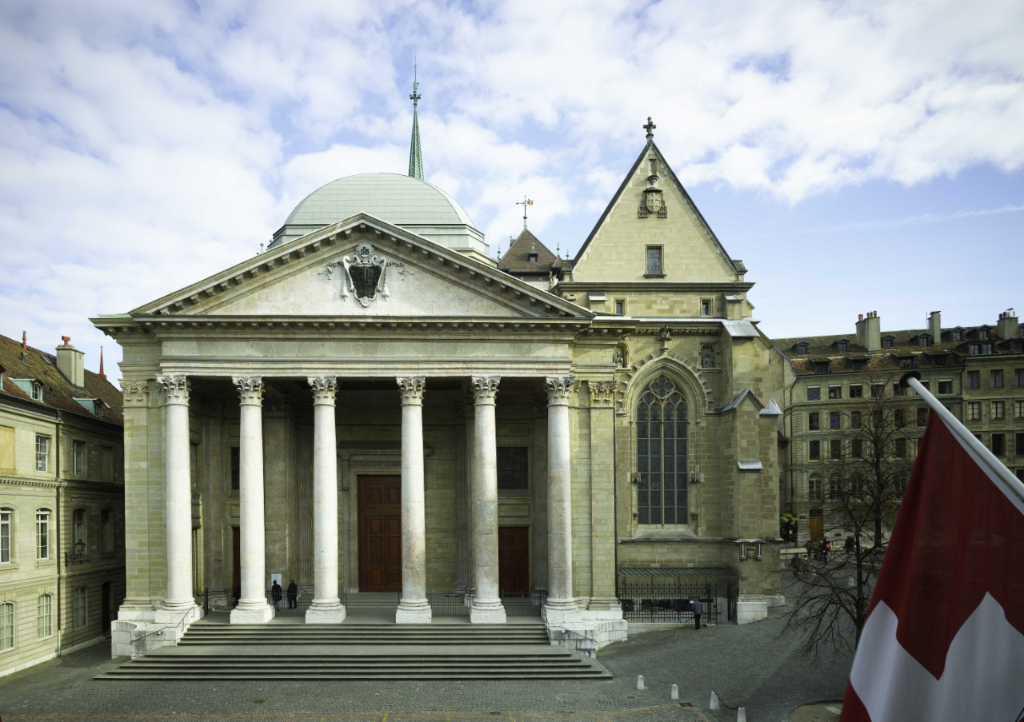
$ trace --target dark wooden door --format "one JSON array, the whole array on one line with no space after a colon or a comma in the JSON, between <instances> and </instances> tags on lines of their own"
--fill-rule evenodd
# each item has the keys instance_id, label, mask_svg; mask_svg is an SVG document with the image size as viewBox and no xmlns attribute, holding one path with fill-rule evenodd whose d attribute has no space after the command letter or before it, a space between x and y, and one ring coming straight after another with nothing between
<instances>
[{"instance_id":1,"label":"dark wooden door","mask_svg":"<svg viewBox=\"0 0 1024 722\"><path fill-rule=\"evenodd\" d=\"M240 529L232 526L233 572L232 594L236 600L240 599L241 593L241 576L240 553Z\"/></svg>"},{"instance_id":2,"label":"dark wooden door","mask_svg":"<svg viewBox=\"0 0 1024 722\"><path fill-rule=\"evenodd\" d=\"M402 588L401 569L401 479L397 476L359 476L358 481L359 533L359 577L360 591L377 592L400 592Z\"/></svg>"},{"instance_id":3,"label":"dark wooden door","mask_svg":"<svg viewBox=\"0 0 1024 722\"><path fill-rule=\"evenodd\" d=\"M821 509L813 509L810 511L809 528L810 537L812 541L818 541L824 538L823 527L823 513Z\"/></svg>"},{"instance_id":4,"label":"dark wooden door","mask_svg":"<svg viewBox=\"0 0 1024 722\"><path fill-rule=\"evenodd\" d=\"M526 596L530 595L529 578L529 527L499 527L499 586L502 596Z\"/></svg>"}]
</instances>

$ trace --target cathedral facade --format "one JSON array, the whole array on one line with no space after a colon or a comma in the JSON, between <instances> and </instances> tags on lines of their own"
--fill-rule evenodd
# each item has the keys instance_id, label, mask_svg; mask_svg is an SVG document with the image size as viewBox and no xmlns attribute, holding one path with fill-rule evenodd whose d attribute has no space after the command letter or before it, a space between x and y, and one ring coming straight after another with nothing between
<instances>
[{"instance_id":1,"label":"cathedral facade","mask_svg":"<svg viewBox=\"0 0 1024 722\"><path fill-rule=\"evenodd\" d=\"M492 261L485 239L455 199L421 180L422 160L407 175L367 174L339 179L310 194L289 217L266 252L128 313L96 317L93 322L123 347L127 595L115 624L115 654L129 653L131 640L155 625L198 619L197 591L207 590L210 607L230 609L233 623L265 623L274 616L271 581L295 582L309 623L341 623L359 595L394 594L396 623L422 623L440 615L438 599L461 601L472 622L504 623L513 599L531 599L551 629L591 629L601 644L625 636L623 579L700 579L738 622L762 619L779 597L779 408L772 391L782 387L783 359L753 321L744 264L729 256L657 148L649 123L647 142L576 258L523 278Z\"/></svg>"}]
</instances>

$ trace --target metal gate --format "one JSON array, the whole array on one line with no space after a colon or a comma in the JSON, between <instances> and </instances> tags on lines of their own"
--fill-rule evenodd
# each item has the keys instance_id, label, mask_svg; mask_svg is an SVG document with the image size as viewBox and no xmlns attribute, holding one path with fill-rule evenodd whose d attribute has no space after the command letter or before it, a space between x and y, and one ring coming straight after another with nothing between
<instances>
[{"instance_id":1,"label":"metal gate","mask_svg":"<svg viewBox=\"0 0 1024 722\"><path fill-rule=\"evenodd\" d=\"M635 579L626 577L619 580L619 598L622 606L623 616L627 621L648 622L681 622L693 620L693 601L700 600L703 607L703 620L708 623L718 623L717 598L717 586L712 584L687 582L682 578L665 578L652 581Z\"/></svg>"}]
</instances>

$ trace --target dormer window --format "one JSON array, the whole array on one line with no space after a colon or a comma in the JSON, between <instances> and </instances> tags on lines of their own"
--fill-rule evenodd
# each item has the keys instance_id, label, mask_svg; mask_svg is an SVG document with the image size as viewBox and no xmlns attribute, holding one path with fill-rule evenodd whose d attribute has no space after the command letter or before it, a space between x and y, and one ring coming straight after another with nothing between
<instances>
[{"instance_id":1,"label":"dormer window","mask_svg":"<svg viewBox=\"0 0 1024 722\"><path fill-rule=\"evenodd\" d=\"M881 339L881 345L883 349L892 349L894 344L894 336L886 336Z\"/></svg>"},{"instance_id":2,"label":"dormer window","mask_svg":"<svg viewBox=\"0 0 1024 722\"><path fill-rule=\"evenodd\" d=\"M866 362L864 359L855 359L850 361L852 371L860 371L864 369Z\"/></svg>"},{"instance_id":3,"label":"dormer window","mask_svg":"<svg viewBox=\"0 0 1024 722\"><path fill-rule=\"evenodd\" d=\"M963 340L962 331L958 330L951 331L951 337L953 341L958 342Z\"/></svg>"},{"instance_id":4,"label":"dormer window","mask_svg":"<svg viewBox=\"0 0 1024 722\"><path fill-rule=\"evenodd\" d=\"M948 356L944 355L940 355L938 356L932 356L932 361L934 366L939 367L944 367L948 366Z\"/></svg>"},{"instance_id":5,"label":"dormer window","mask_svg":"<svg viewBox=\"0 0 1024 722\"><path fill-rule=\"evenodd\" d=\"M840 339L835 344L836 350L840 353L847 353L849 349L849 342L845 339Z\"/></svg>"},{"instance_id":6,"label":"dormer window","mask_svg":"<svg viewBox=\"0 0 1024 722\"><path fill-rule=\"evenodd\" d=\"M981 355L989 355L993 353L993 343L985 343L981 345Z\"/></svg>"},{"instance_id":7,"label":"dormer window","mask_svg":"<svg viewBox=\"0 0 1024 722\"><path fill-rule=\"evenodd\" d=\"M798 355L806 355L808 352L808 344L805 342L800 342L795 345L795 350Z\"/></svg>"},{"instance_id":8,"label":"dormer window","mask_svg":"<svg viewBox=\"0 0 1024 722\"><path fill-rule=\"evenodd\" d=\"M815 362L812 364L814 373L817 374L825 374L829 373L829 364L828 360L823 362Z\"/></svg>"},{"instance_id":9,"label":"dormer window","mask_svg":"<svg viewBox=\"0 0 1024 722\"><path fill-rule=\"evenodd\" d=\"M31 385L31 398L38 401L43 401L43 385L39 382L33 382Z\"/></svg>"},{"instance_id":10,"label":"dormer window","mask_svg":"<svg viewBox=\"0 0 1024 722\"><path fill-rule=\"evenodd\" d=\"M1014 341L1012 344L1012 353L1021 353L1024 349L1024 342L1020 341Z\"/></svg>"},{"instance_id":11,"label":"dormer window","mask_svg":"<svg viewBox=\"0 0 1024 722\"><path fill-rule=\"evenodd\" d=\"M923 334L918 337L918 343L921 348L927 347L931 345L931 338L928 334Z\"/></svg>"},{"instance_id":12,"label":"dormer window","mask_svg":"<svg viewBox=\"0 0 1024 722\"><path fill-rule=\"evenodd\" d=\"M537 263L538 261L538 255L536 252L532 252L528 254L528 262L533 263Z\"/></svg>"},{"instance_id":13,"label":"dormer window","mask_svg":"<svg viewBox=\"0 0 1024 722\"><path fill-rule=\"evenodd\" d=\"M910 369L914 368L914 357L902 357L898 359L898 365L900 369Z\"/></svg>"}]
</instances>

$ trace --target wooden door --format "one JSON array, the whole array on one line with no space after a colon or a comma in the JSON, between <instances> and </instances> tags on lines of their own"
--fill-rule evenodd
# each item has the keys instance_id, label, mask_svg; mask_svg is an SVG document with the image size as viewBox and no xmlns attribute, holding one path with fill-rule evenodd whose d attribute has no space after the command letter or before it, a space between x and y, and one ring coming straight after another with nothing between
<instances>
[{"instance_id":1,"label":"wooden door","mask_svg":"<svg viewBox=\"0 0 1024 722\"><path fill-rule=\"evenodd\" d=\"M499 527L499 586L502 596L529 596L530 592L529 581L529 527Z\"/></svg>"},{"instance_id":2,"label":"wooden door","mask_svg":"<svg viewBox=\"0 0 1024 722\"><path fill-rule=\"evenodd\" d=\"M401 478L397 476L359 476L358 481L359 532L359 581L360 591L375 592L400 592L402 588L401 567Z\"/></svg>"},{"instance_id":3,"label":"wooden door","mask_svg":"<svg viewBox=\"0 0 1024 722\"><path fill-rule=\"evenodd\" d=\"M241 593L241 576L240 553L240 531L239 527L232 527L233 569L233 576L232 589L235 600L240 599Z\"/></svg>"},{"instance_id":4,"label":"wooden door","mask_svg":"<svg viewBox=\"0 0 1024 722\"><path fill-rule=\"evenodd\" d=\"M821 509L811 509L809 516L809 530L811 541L820 541L823 537L823 513Z\"/></svg>"}]
</instances>

